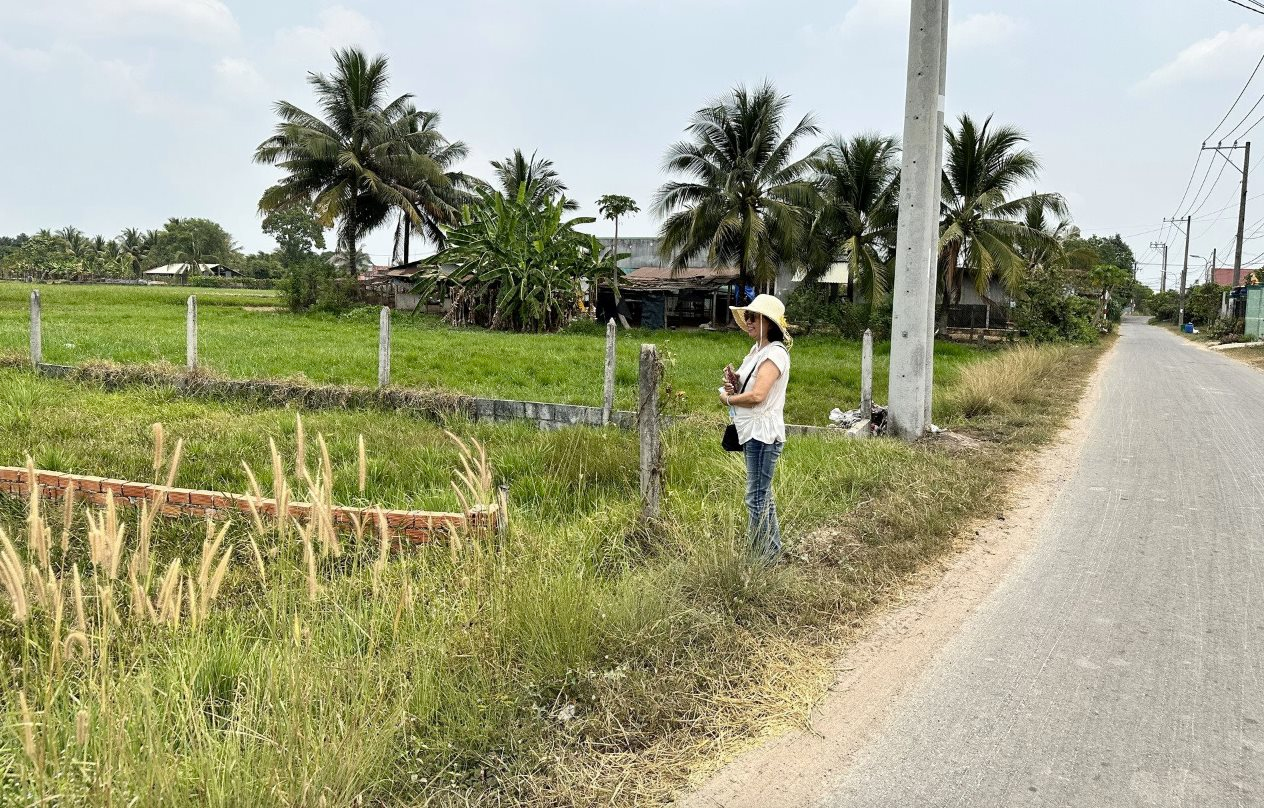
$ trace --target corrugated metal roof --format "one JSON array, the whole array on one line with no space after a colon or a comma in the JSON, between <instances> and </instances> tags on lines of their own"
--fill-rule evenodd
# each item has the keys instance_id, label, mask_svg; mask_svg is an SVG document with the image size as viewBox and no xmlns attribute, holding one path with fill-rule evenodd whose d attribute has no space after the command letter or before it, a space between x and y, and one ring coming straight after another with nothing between
<instances>
[{"instance_id":1,"label":"corrugated metal roof","mask_svg":"<svg viewBox=\"0 0 1264 808\"><path fill-rule=\"evenodd\" d=\"M721 289L737 281L740 272L734 268L686 268L674 272L670 267L650 266L636 269L624 276L623 283L627 288L648 291L661 291L693 289L698 290L716 290Z\"/></svg>"}]
</instances>

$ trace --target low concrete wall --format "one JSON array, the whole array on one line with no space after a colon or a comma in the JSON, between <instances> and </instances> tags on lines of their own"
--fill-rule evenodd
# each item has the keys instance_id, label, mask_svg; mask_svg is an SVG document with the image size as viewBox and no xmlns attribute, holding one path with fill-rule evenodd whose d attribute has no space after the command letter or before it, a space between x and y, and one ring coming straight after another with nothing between
<instances>
[{"instance_id":1,"label":"low concrete wall","mask_svg":"<svg viewBox=\"0 0 1264 808\"><path fill-rule=\"evenodd\" d=\"M299 405L309 409L383 409L432 420L461 415L474 421L493 422L529 421L546 430L575 426L602 427L602 408L580 405L472 397L432 390L319 385L283 381L222 379L178 370L161 371L150 368L107 365L81 367L40 363L36 368L41 375L98 383L111 390L127 386L167 384L193 397L244 399L271 406ZM847 436L845 431L828 427L787 424L787 434L794 436ZM610 425L627 430L636 429L637 412L613 411Z\"/></svg>"}]
</instances>

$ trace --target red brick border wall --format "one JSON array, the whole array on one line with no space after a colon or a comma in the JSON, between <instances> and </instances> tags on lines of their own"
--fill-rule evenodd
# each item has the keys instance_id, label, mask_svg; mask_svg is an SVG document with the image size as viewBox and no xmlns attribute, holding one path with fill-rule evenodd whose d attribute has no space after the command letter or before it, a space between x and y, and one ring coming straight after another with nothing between
<instances>
[{"instance_id":1,"label":"red brick border wall","mask_svg":"<svg viewBox=\"0 0 1264 808\"><path fill-rule=\"evenodd\" d=\"M36 480L43 498L61 499L72 485L76 499L104 506L108 492L116 503L138 505L145 501L162 500L161 513L166 516L223 517L232 514L249 514L251 499L260 516L275 517L278 503L269 497L260 499L243 494L187 489L89 476L36 470ZM487 525L494 521L494 510L469 514L394 510L335 506L332 511L335 523L350 527L357 518L364 527L375 526L381 510L389 527L400 537L414 543L427 543L433 534L448 527L461 528L476 524ZM31 488L27 468L0 466L0 493L27 497ZM311 504L291 501L288 505L288 515L301 519L310 516Z\"/></svg>"}]
</instances>

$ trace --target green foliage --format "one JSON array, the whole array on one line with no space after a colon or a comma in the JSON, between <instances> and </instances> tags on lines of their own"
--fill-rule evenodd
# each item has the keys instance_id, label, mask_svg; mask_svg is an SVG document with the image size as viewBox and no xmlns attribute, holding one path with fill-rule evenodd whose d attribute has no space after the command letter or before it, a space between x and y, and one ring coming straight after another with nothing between
<instances>
[{"instance_id":1,"label":"green foliage","mask_svg":"<svg viewBox=\"0 0 1264 808\"><path fill-rule=\"evenodd\" d=\"M1176 291L1171 290L1153 294L1149 301L1148 310L1155 320L1162 322L1176 322L1179 306L1179 297Z\"/></svg>"},{"instance_id":2,"label":"green foliage","mask_svg":"<svg viewBox=\"0 0 1264 808\"><path fill-rule=\"evenodd\" d=\"M1010 126L992 127L990 116L980 127L969 115L962 115L956 130L947 128L939 248L939 278L945 306L959 299L961 284L971 278L980 294L986 294L994 276L1010 294L1017 294L1030 267L1022 252L1042 252L1041 247L1050 244L1048 235L1027 225L1033 206L1060 216L1066 213L1065 201L1058 194L1034 194L1014 199L1012 193L1038 178L1040 163L1032 152L1022 147L1028 138L1019 130Z\"/></svg>"},{"instance_id":3,"label":"green foliage","mask_svg":"<svg viewBox=\"0 0 1264 808\"><path fill-rule=\"evenodd\" d=\"M871 305L867 300L852 302L837 294L833 285L808 281L798 285L787 298L787 320L804 329L805 335L819 329L830 330L848 339L859 339L867 328L872 330L875 339L881 340L889 337L891 321L891 306L889 297Z\"/></svg>"},{"instance_id":4,"label":"green foliage","mask_svg":"<svg viewBox=\"0 0 1264 808\"><path fill-rule=\"evenodd\" d=\"M540 332L557 330L567 324L577 311L581 278L594 277L599 266L600 244L595 237L575 230L578 225L592 223L593 218L562 219L567 207L565 196L541 201L531 196L525 183L511 199L496 191L482 191L478 203L464 208L460 223L446 232L447 247L432 258L433 269L421 278L417 287L420 294L432 295L441 284L453 287L452 319L456 322L473 322L501 330Z\"/></svg>"},{"instance_id":5,"label":"green foliage","mask_svg":"<svg viewBox=\"0 0 1264 808\"><path fill-rule=\"evenodd\" d=\"M1099 330L1095 323L1099 305L1092 300L1075 294L1067 279L1065 271L1054 267L1036 269L1024 280L1014 313L1014 324L1030 339L1036 342L1057 342L1092 343L1099 338Z\"/></svg>"},{"instance_id":6,"label":"green foliage","mask_svg":"<svg viewBox=\"0 0 1264 808\"><path fill-rule=\"evenodd\" d=\"M490 161L495 173L498 190L507 198L515 198L522 191L529 206L542 206L564 195L567 190L551 160L539 157L535 151L528 159L520 149L515 149L510 156L498 161ZM565 210L575 210L579 205L570 199L564 201Z\"/></svg>"},{"instance_id":7,"label":"green foliage","mask_svg":"<svg viewBox=\"0 0 1264 808\"><path fill-rule=\"evenodd\" d=\"M743 282L770 283L780 269L804 265L803 247L817 193L810 175L813 160L821 153L819 146L796 158L797 149L820 131L809 114L783 132L784 118L790 100L766 83L752 90L740 86L729 95L696 112L687 128L693 140L679 142L668 148L666 169L685 178L664 183L656 196L655 211L664 218L661 232L664 254L675 268L684 268L689 260L703 256L713 265L737 267Z\"/></svg>"},{"instance_id":8,"label":"green foliage","mask_svg":"<svg viewBox=\"0 0 1264 808\"><path fill-rule=\"evenodd\" d=\"M286 265L280 257L281 251L272 253L260 252L247 256L242 256L235 261L234 268L251 278L262 279L272 279L282 277L286 271Z\"/></svg>"},{"instance_id":9,"label":"green foliage","mask_svg":"<svg viewBox=\"0 0 1264 808\"><path fill-rule=\"evenodd\" d=\"M857 291L862 299L882 306L891 286L899 199L898 143L894 138L873 134L862 134L849 139L837 138L826 145L820 157L813 161L812 167L819 192L819 202L808 233L806 250L807 278L821 277L835 262L846 261L849 274L849 295L854 301Z\"/></svg>"},{"instance_id":10,"label":"green foliage","mask_svg":"<svg viewBox=\"0 0 1264 808\"><path fill-rule=\"evenodd\" d=\"M309 204L300 204L266 213L262 223L262 230L274 237L278 244L277 258L282 266L289 267L316 254L317 250L325 249L324 229Z\"/></svg>"},{"instance_id":11,"label":"green foliage","mask_svg":"<svg viewBox=\"0 0 1264 808\"><path fill-rule=\"evenodd\" d=\"M293 264L287 269L278 285L289 311L320 311L334 313L346 311L353 303L357 287L354 277L342 271L330 262L316 257L310 257Z\"/></svg>"},{"instance_id":12,"label":"green foliage","mask_svg":"<svg viewBox=\"0 0 1264 808\"><path fill-rule=\"evenodd\" d=\"M2 266L3 259L23 246L30 237L26 233L21 233L14 237L4 236L0 236L0 266Z\"/></svg>"},{"instance_id":13,"label":"green foliage","mask_svg":"<svg viewBox=\"0 0 1264 808\"><path fill-rule=\"evenodd\" d=\"M158 233L153 248L146 254L146 262L150 268L169 264L186 263L195 264L218 263L227 264L236 252L232 237L224 228L215 222L204 218L178 218L172 217Z\"/></svg>"},{"instance_id":14,"label":"green foliage","mask_svg":"<svg viewBox=\"0 0 1264 808\"><path fill-rule=\"evenodd\" d=\"M1213 283L1202 283L1188 288L1185 309L1185 316L1186 322L1193 322L1196 326L1207 327L1214 323L1219 318L1223 292L1228 292L1228 287L1220 286Z\"/></svg>"},{"instance_id":15,"label":"green foliage","mask_svg":"<svg viewBox=\"0 0 1264 808\"><path fill-rule=\"evenodd\" d=\"M317 73L308 75L325 117L307 112L286 101L275 106L280 119L274 135L256 148L255 162L283 167L287 176L263 193L258 207L265 214L309 205L321 226L338 226L338 248L354 256L364 235L385 224L394 211L401 211L415 227L437 242L442 240L440 225L453 221L462 195L458 186L461 175L446 171L447 165L466 153L463 144L448 141L437 129L438 113L417 111L408 93L388 102L385 94L388 83L387 58L380 56L371 59L355 48L334 52L336 69L332 75Z\"/></svg>"},{"instance_id":16,"label":"green foliage","mask_svg":"<svg viewBox=\"0 0 1264 808\"><path fill-rule=\"evenodd\" d=\"M1240 341L1244 324L1242 320L1229 317L1217 317L1207 329L1211 336L1223 343L1235 342Z\"/></svg>"},{"instance_id":17,"label":"green foliage","mask_svg":"<svg viewBox=\"0 0 1264 808\"><path fill-rule=\"evenodd\" d=\"M27 277L35 279L68 279L76 277L83 269L82 261L73 255L66 241L54 236L37 235L27 240L23 244L0 261L0 268L10 277Z\"/></svg>"}]
</instances>

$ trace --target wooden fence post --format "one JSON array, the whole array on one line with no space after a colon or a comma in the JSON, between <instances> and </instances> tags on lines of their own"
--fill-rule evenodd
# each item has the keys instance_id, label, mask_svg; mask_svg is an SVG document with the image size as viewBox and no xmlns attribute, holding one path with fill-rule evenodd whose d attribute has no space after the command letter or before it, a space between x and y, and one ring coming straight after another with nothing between
<instances>
[{"instance_id":1,"label":"wooden fence post","mask_svg":"<svg viewBox=\"0 0 1264 808\"><path fill-rule=\"evenodd\" d=\"M615 319L611 318L607 323L606 336L606 349L604 373L602 424L607 425L611 422L613 414L615 390L616 344L617 325Z\"/></svg>"},{"instance_id":2,"label":"wooden fence post","mask_svg":"<svg viewBox=\"0 0 1264 808\"><path fill-rule=\"evenodd\" d=\"M380 311L379 326L378 384L379 388L385 387L390 384L391 343L391 309L387 306L383 306Z\"/></svg>"},{"instance_id":3,"label":"wooden fence post","mask_svg":"<svg viewBox=\"0 0 1264 808\"><path fill-rule=\"evenodd\" d=\"M30 350L32 366L36 367L42 363L42 320L40 292L32 289L30 301Z\"/></svg>"},{"instance_id":4,"label":"wooden fence post","mask_svg":"<svg viewBox=\"0 0 1264 808\"><path fill-rule=\"evenodd\" d=\"M873 337L871 329L865 329L862 340L861 375L861 391L860 414L862 419L867 420L871 417L873 404Z\"/></svg>"},{"instance_id":5,"label":"wooden fence post","mask_svg":"<svg viewBox=\"0 0 1264 808\"><path fill-rule=\"evenodd\" d=\"M638 426L640 463L640 489L644 506L644 515L649 519L657 519L660 515L664 473L659 411L659 384L662 373L662 366L655 346L651 344L642 344L640 353Z\"/></svg>"},{"instance_id":6,"label":"wooden fence post","mask_svg":"<svg viewBox=\"0 0 1264 808\"><path fill-rule=\"evenodd\" d=\"M186 331L186 361L187 367L190 371L196 369L198 358L198 325L197 300L195 295L189 295L187 302Z\"/></svg>"}]
</instances>

